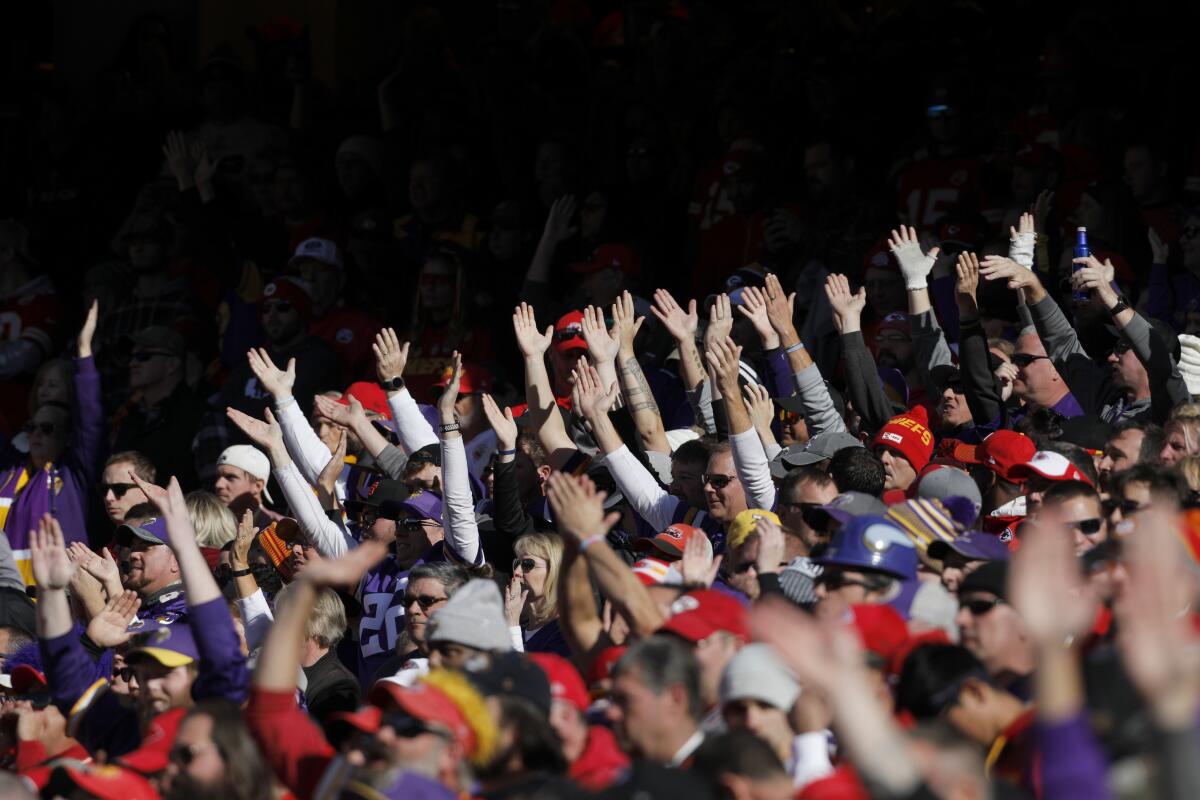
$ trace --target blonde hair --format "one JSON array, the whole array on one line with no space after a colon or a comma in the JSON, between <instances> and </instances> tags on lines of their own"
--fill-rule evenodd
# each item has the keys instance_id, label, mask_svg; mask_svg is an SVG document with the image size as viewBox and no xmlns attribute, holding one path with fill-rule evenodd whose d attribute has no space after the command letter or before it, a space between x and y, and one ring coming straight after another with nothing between
<instances>
[{"instance_id":1,"label":"blonde hair","mask_svg":"<svg viewBox=\"0 0 1200 800\"><path fill-rule=\"evenodd\" d=\"M187 495L186 502L190 518L195 530L197 544L201 546L220 549L236 538L237 528L237 521L232 511L227 507L213 494L203 491L193 491Z\"/></svg>"},{"instance_id":2,"label":"blonde hair","mask_svg":"<svg viewBox=\"0 0 1200 800\"><path fill-rule=\"evenodd\" d=\"M1200 455L1188 455L1179 461L1176 466L1184 477L1190 489L1194 492L1200 492Z\"/></svg>"},{"instance_id":3,"label":"blonde hair","mask_svg":"<svg viewBox=\"0 0 1200 800\"><path fill-rule=\"evenodd\" d=\"M513 547L515 555L519 558L529 556L542 558L547 564L547 574L542 597L530 603L530 616L527 623L530 628L538 628L557 618L557 586L563 553L563 543L558 535L546 533L531 533L517 539Z\"/></svg>"},{"instance_id":4,"label":"blonde hair","mask_svg":"<svg viewBox=\"0 0 1200 800\"><path fill-rule=\"evenodd\" d=\"M1194 454L1200 451L1200 403L1189 403L1180 405L1173 409L1164 428L1164 434L1169 435L1172 429L1178 429L1183 434L1188 454Z\"/></svg>"},{"instance_id":5,"label":"blonde hair","mask_svg":"<svg viewBox=\"0 0 1200 800\"><path fill-rule=\"evenodd\" d=\"M321 647L331 649L337 645L343 637L347 626L347 619L344 604L336 592L329 588L324 588L317 594L312 611L306 622L305 636L316 640ZM285 585L275 597L275 610L277 614L291 601L290 596L296 583Z\"/></svg>"}]
</instances>

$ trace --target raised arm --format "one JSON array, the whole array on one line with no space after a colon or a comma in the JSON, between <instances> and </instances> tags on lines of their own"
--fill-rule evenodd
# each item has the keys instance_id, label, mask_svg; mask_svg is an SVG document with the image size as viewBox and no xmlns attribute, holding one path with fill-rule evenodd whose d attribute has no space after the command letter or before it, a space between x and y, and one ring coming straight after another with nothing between
<instances>
[{"instance_id":1,"label":"raised arm","mask_svg":"<svg viewBox=\"0 0 1200 800\"><path fill-rule=\"evenodd\" d=\"M362 443L367 452L375 459L392 445L367 417L360 402L354 397L349 397L349 405L343 404L337 400L323 395L314 396L314 406L320 416L353 433Z\"/></svg>"},{"instance_id":2,"label":"raised arm","mask_svg":"<svg viewBox=\"0 0 1200 800\"><path fill-rule=\"evenodd\" d=\"M588 346L588 358L599 374L604 385L611 385L617 382L616 361L620 348L619 333L614 329L611 333L606 326L603 310L595 306L588 306L584 311L581 332Z\"/></svg>"},{"instance_id":3,"label":"raised arm","mask_svg":"<svg viewBox=\"0 0 1200 800\"><path fill-rule=\"evenodd\" d=\"M550 281L551 270L556 252L559 246L578 231L571 223L576 211L576 201L573 195L565 195L556 199L552 204L542 234L527 272L525 276L521 294L524 299L529 300L530 293L543 294Z\"/></svg>"},{"instance_id":4,"label":"raised arm","mask_svg":"<svg viewBox=\"0 0 1200 800\"><path fill-rule=\"evenodd\" d=\"M288 454L306 482L315 483L318 475L331 458L331 453L312 428L293 395L293 389L296 377L296 361L290 358L284 370L277 368L266 349L250 349L247 354L248 364L262 387L272 395Z\"/></svg>"},{"instance_id":5,"label":"raised arm","mask_svg":"<svg viewBox=\"0 0 1200 800\"><path fill-rule=\"evenodd\" d=\"M654 294L654 303L651 308L652 312L677 343L680 357L680 371L685 390L692 391L696 389L707 380L707 374L696 343L696 336L699 321L695 299L689 300L686 311L680 306L666 289L657 289Z\"/></svg>"},{"instance_id":6,"label":"raised arm","mask_svg":"<svg viewBox=\"0 0 1200 800\"><path fill-rule=\"evenodd\" d=\"M496 437L497 456L494 464L493 487L493 497L495 508L495 526L497 531L512 536L532 531L532 518L526 511L521 501L515 470L518 442L518 427L510 408L506 407L502 411L491 395L484 393L481 398L484 412Z\"/></svg>"},{"instance_id":7,"label":"raised arm","mask_svg":"<svg viewBox=\"0 0 1200 800\"><path fill-rule=\"evenodd\" d=\"M645 319L635 317L632 295L627 290L612 305L613 332L619 341L617 357L617 369L626 406L632 418L644 450L669 454L671 450L665 434L665 428L658 405L634 351L635 338Z\"/></svg>"},{"instance_id":8,"label":"raised arm","mask_svg":"<svg viewBox=\"0 0 1200 800\"><path fill-rule=\"evenodd\" d=\"M843 367L849 395L854 407L862 417L865 429L872 433L886 423L892 416L893 408L883 391L874 359L867 347L861 332L861 315L866 303L866 288L861 286L857 293L851 294L846 276L831 274L827 280L825 290L833 312L835 324L841 334L843 350Z\"/></svg>"},{"instance_id":9,"label":"raised arm","mask_svg":"<svg viewBox=\"0 0 1200 800\"><path fill-rule=\"evenodd\" d=\"M1080 343L1075 330L1058 305L1048 294L1036 273L1007 258L991 255L981 262L980 273L987 281L1003 280L1009 288L1021 291L1025 297L1033 320L1049 357L1057 363L1061 363L1070 356L1078 354L1090 358Z\"/></svg>"},{"instance_id":10,"label":"raised arm","mask_svg":"<svg viewBox=\"0 0 1200 800\"><path fill-rule=\"evenodd\" d=\"M961 253L956 264L956 299L960 315L960 345L959 352L963 387L974 422L978 425L985 426L995 423L1000 418L1003 400L996 378L990 367L987 341L979 317L977 301L977 290L979 278L979 263L974 253Z\"/></svg>"},{"instance_id":11,"label":"raised arm","mask_svg":"<svg viewBox=\"0 0 1200 800\"><path fill-rule=\"evenodd\" d=\"M608 545L606 535L621 517L616 511L605 515L602 505L603 495L587 477L557 473L551 477L547 495L561 535L585 560L603 595L609 599L629 623L633 636L642 637L650 635L666 621L663 613L646 588L628 566Z\"/></svg>"},{"instance_id":12,"label":"raised arm","mask_svg":"<svg viewBox=\"0 0 1200 800\"><path fill-rule=\"evenodd\" d=\"M524 302L514 310L513 323L516 340L524 359L527 412L530 416L536 436L547 453L552 467L556 469L565 464L578 449L566 430L552 390L545 362L545 354L553 340L553 326L548 326L544 333L538 328L533 307Z\"/></svg>"},{"instance_id":13,"label":"raised arm","mask_svg":"<svg viewBox=\"0 0 1200 800\"><path fill-rule=\"evenodd\" d=\"M377 377L381 385L389 387L387 391L387 400L399 439L401 448L407 455L438 442L438 438L421 412L415 400L404 385L402 377L410 349L409 342L401 344L393 328L384 328L376 336L372 347L375 358Z\"/></svg>"},{"instance_id":14,"label":"raised arm","mask_svg":"<svg viewBox=\"0 0 1200 800\"><path fill-rule=\"evenodd\" d=\"M721 394L729 423L730 439L735 467L750 507L771 509L775 500L775 489L770 474L764 447L753 425L738 382L738 370L741 348L735 345L732 339L726 338L722 341L713 342L708 349L707 356Z\"/></svg>"},{"instance_id":15,"label":"raised arm","mask_svg":"<svg viewBox=\"0 0 1200 800\"><path fill-rule=\"evenodd\" d=\"M105 419L102 407L101 379L94 360L92 346L98 318L98 301L93 301L78 337L77 344L76 374L74 380L76 396L72 411L72 439L67 455L81 471L80 476L83 483L90 484L96 477L99 470L101 451L105 444ZM86 531L66 531L70 539L86 539Z\"/></svg>"},{"instance_id":16,"label":"raised arm","mask_svg":"<svg viewBox=\"0 0 1200 800\"><path fill-rule=\"evenodd\" d=\"M456 555L469 564L482 565L479 531L475 516L466 455L455 407L458 398L462 372L462 356L457 350L452 353L452 377L436 402L441 424L442 479L444 504L444 528L446 541Z\"/></svg>"},{"instance_id":17,"label":"raised arm","mask_svg":"<svg viewBox=\"0 0 1200 800\"><path fill-rule=\"evenodd\" d=\"M953 362L950 351L932 305L928 285L928 276L935 266L939 247L932 247L927 254L922 249L916 230L911 227L900 226L898 230L892 230L889 240L889 248L899 264L906 281L908 312L912 326L912 335L915 359L924 388L933 396L938 391L931 381L930 372L936 366Z\"/></svg>"}]
</instances>

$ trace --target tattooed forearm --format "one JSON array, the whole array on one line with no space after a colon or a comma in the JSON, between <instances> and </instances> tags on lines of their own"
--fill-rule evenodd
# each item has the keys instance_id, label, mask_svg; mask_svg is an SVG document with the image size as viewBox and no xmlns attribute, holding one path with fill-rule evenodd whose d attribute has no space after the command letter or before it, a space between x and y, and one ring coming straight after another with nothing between
<instances>
[{"instance_id":1,"label":"tattooed forearm","mask_svg":"<svg viewBox=\"0 0 1200 800\"><path fill-rule=\"evenodd\" d=\"M635 357L630 357L620 364L620 370L622 375L631 412L642 410L650 410L657 414L659 410L650 388L638 361Z\"/></svg>"}]
</instances>

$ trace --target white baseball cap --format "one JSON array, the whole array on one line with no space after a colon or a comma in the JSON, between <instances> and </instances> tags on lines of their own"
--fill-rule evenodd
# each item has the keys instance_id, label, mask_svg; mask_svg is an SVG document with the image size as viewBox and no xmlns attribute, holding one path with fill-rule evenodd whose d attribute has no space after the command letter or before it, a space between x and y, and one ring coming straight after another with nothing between
<instances>
[{"instance_id":1,"label":"white baseball cap","mask_svg":"<svg viewBox=\"0 0 1200 800\"><path fill-rule=\"evenodd\" d=\"M263 495L268 502L274 502L266 487L270 477L270 463L268 457L254 446L241 444L230 446L222 452L217 461L217 466L228 465L241 469L253 477L264 481Z\"/></svg>"},{"instance_id":2,"label":"white baseball cap","mask_svg":"<svg viewBox=\"0 0 1200 800\"><path fill-rule=\"evenodd\" d=\"M329 239L314 237L302 241L297 247L289 262L289 266L293 266L298 261L304 259L312 259L339 270L343 267L342 257L335 242Z\"/></svg>"}]
</instances>

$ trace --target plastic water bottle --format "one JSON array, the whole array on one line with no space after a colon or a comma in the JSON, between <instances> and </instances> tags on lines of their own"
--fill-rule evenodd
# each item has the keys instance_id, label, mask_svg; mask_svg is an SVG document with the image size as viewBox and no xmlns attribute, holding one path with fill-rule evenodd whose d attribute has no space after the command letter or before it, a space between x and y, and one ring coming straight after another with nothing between
<instances>
[{"instance_id":1,"label":"plastic water bottle","mask_svg":"<svg viewBox=\"0 0 1200 800\"><path fill-rule=\"evenodd\" d=\"M1073 257L1076 259L1089 257L1090 253L1087 237L1086 227L1077 227L1076 234L1076 240L1073 253ZM1073 291L1073 299L1079 302L1087 302L1090 296L1089 292L1079 291ZM1072 273L1079 271L1084 265L1077 263L1072 263Z\"/></svg>"}]
</instances>

